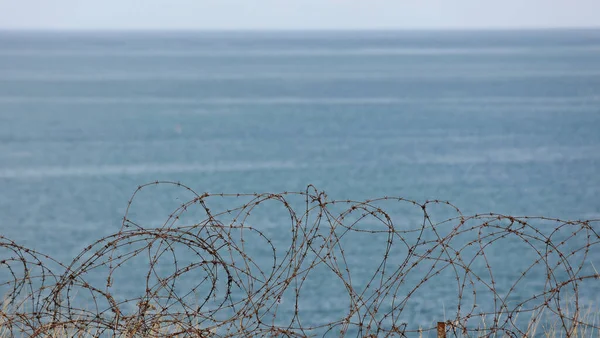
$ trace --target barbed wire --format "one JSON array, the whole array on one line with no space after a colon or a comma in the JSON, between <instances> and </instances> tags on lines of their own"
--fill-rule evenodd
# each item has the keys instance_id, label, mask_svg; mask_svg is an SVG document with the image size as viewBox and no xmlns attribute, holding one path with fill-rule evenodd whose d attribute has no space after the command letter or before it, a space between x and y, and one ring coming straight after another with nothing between
<instances>
[{"instance_id":1,"label":"barbed wire","mask_svg":"<svg viewBox=\"0 0 600 338\"><path fill-rule=\"evenodd\" d=\"M432 200L421 203L397 197L383 197L364 201L330 200L326 194L312 186L301 192L234 194L199 193L178 182L156 181L139 187L130 199L119 231L93 242L68 264L0 236L0 290L5 293L4 305L0 311L0 337L30 336L41 337L63 334L75 336L191 336L214 337L263 336L306 337L317 336L400 337L433 334L437 327L414 322L415 302L440 296L435 291L442 283L454 290L446 321L448 330L457 336L480 337L505 336L514 337L533 336L538 325L548 317L562 334L570 338L582 330L599 330L599 324L585 318L582 292L592 294L600 276L593 266L593 259L598 257L598 220L569 221L544 217L517 217L492 213L463 215L457 207L446 201ZM153 186L170 186L191 193L193 197L180 205L159 226L144 226L132 209L139 192ZM306 314L326 306L335 307L317 320ZM371 245L379 254L365 253L366 245L381 240L381 245ZM517 258L518 263L497 255L504 250ZM261 222L277 213L276 227ZM229 200L235 201L233 207L226 207ZM428 318L433 324L441 318ZM259 213L258 222L250 218Z\"/></svg>"}]
</instances>

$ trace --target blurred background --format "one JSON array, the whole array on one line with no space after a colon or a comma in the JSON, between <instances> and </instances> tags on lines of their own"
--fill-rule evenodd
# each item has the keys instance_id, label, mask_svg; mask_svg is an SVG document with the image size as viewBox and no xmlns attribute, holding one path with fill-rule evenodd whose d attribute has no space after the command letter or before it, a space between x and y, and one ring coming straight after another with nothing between
<instances>
[{"instance_id":1,"label":"blurred background","mask_svg":"<svg viewBox=\"0 0 600 338\"><path fill-rule=\"evenodd\" d=\"M149 11L142 21L116 19L116 26L103 26L102 12L88 25L68 19L32 20L30 25L7 19L0 36L0 234L66 262L94 240L119 230L129 197L139 185L156 180L180 181L199 192L234 193L304 191L309 183L326 192L331 199L365 199L390 195L419 200L434 199L450 200L466 214L492 212L577 219L600 218L600 30L588 29L482 30L481 18L473 14L470 29L458 29L461 20L455 16L436 25L429 15L419 22L431 30L360 30L379 27L376 20L358 21L357 27L324 20L314 26L304 17L290 19L290 27L281 24L281 18L271 23L273 27L313 29L309 31L238 30L228 31L161 31L160 21L149 27ZM173 209L191 196L176 192L154 194L135 206L136 219L147 226L161 225ZM167 20L166 28L195 28L184 19L181 27ZM505 21L491 22L491 28L511 28L506 16ZM538 26L544 28L554 17L542 15ZM264 220L275 234L277 218ZM140 31L119 31L119 21L124 28L153 28ZM17 13L29 13L20 7L3 3ZM37 9L34 17L56 17ZM569 26L571 13L564 21L557 21L557 26ZM530 17L524 11L516 25ZM331 27L351 30L318 30ZM382 24L390 27L391 19Z\"/></svg>"}]
</instances>

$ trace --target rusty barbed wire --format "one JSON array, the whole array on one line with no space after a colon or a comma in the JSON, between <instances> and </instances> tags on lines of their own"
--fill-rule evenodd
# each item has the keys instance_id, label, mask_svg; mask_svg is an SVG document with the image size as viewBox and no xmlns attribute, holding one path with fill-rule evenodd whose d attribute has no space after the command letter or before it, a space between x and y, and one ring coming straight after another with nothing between
<instances>
[{"instance_id":1,"label":"rusty barbed wire","mask_svg":"<svg viewBox=\"0 0 600 338\"><path fill-rule=\"evenodd\" d=\"M436 290L433 280L441 279L454 290L447 326L454 335L467 337L532 336L537 326L548 317L566 337L575 336L577 330L598 330L600 325L583 317L582 291L598 286L599 275L592 263L597 256L600 237L596 231L600 220L564 220L542 217L518 217L491 213L466 216L450 202L434 200L421 203L397 197L385 197L363 201L330 200L326 194L312 186L301 192L238 194L200 194L178 182L157 181L139 187L130 198L120 231L91 243L69 265L0 236L0 291L5 293L3 306L0 312L0 337L43 337L55 335L108 337L177 336L220 337L259 336L305 337L318 336L402 337L435 334L437 318L429 318L430 326L414 322L414 301L418 292ZM178 206L160 226L144 226L131 211L137 194L151 186L166 186L182 189L194 197ZM506 246L505 241L522 244L516 255L524 270L496 271L493 266L509 258L499 257L497 247ZM329 301L314 295L319 288L331 288L333 282L338 287L325 292L335 298L336 308L318 320L306 319L306 313L316 312ZM376 237L382 240L377 257L360 251L366 249L356 243L374 242ZM534 294L516 295L523 286L534 283ZM278 211L276 226L266 226L262 221ZM373 271L367 272L355 267L367 266ZM236 202L231 208L225 204L230 200ZM358 241L352 242L346 239L355 235ZM259 213L259 222L250 218ZM324 304L314 304L315 298Z\"/></svg>"}]
</instances>

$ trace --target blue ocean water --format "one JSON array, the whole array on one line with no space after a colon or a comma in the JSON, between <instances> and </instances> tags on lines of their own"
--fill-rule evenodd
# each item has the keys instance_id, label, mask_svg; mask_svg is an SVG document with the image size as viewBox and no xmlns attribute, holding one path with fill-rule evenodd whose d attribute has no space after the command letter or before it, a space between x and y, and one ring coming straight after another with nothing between
<instances>
[{"instance_id":1,"label":"blue ocean water","mask_svg":"<svg viewBox=\"0 0 600 338\"><path fill-rule=\"evenodd\" d=\"M331 199L365 199L389 195L418 200L435 199L450 200L466 214L493 212L516 215L539 215L570 219L600 219L600 30L566 31L476 32L211 32L82 33L0 32L0 234L67 262L95 239L118 231L130 197L138 185L157 180L180 181L199 191L235 193L303 191L309 183L326 192ZM155 193L136 206L136 217L145 224L160 225L183 198L179 195ZM438 303L419 300L419 311L409 320L427 323L441 316L439 302L451 305L456 295L444 292L444 285L433 286ZM324 318L343 310L317 290L310 296L323 307L312 312ZM355 264L368 266L378 252L374 244L360 242L364 252ZM507 273L520 264L519 256L504 260ZM584 290L587 297L597 302L599 286ZM279 218L268 219L268 230L277 235ZM600 264L600 253L594 251L590 259ZM511 252L510 244L496 253ZM523 295L533 291L520 289Z\"/></svg>"}]
</instances>

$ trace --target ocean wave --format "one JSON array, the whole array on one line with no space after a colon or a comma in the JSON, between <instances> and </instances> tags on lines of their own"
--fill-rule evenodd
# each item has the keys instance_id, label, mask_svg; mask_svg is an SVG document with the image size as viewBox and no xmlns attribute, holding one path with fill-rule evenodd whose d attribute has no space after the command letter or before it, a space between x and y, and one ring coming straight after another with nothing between
<instances>
[{"instance_id":1,"label":"ocean wave","mask_svg":"<svg viewBox=\"0 0 600 338\"><path fill-rule=\"evenodd\" d=\"M306 165L296 163L288 161L267 161L265 162L251 162L217 163L204 164L196 163L152 163L113 165L91 166L83 166L61 167L56 166L48 167L4 169L0 169L0 178L7 179L17 179L36 178L98 176L127 175L152 174L166 174L227 172L263 170L273 169L282 170L292 170L306 167Z\"/></svg>"},{"instance_id":2,"label":"ocean wave","mask_svg":"<svg viewBox=\"0 0 600 338\"><path fill-rule=\"evenodd\" d=\"M460 104L527 104L550 103L558 104L585 103L600 103L600 96L544 97L414 97L339 97L335 98L297 97L256 97L242 98L228 97L206 98L164 97L145 97L75 96L0 96L0 103L36 103L59 104L180 104L227 105L306 105L310 104L331 105L376 104L425 103L451 104L455 103Z\"/></svg>"},{"instance_id":3,"label":"ocean wave","mask_svg":"<svg viewBox=\"0 0 600 338\"><path fill-rule=\"evenodd\" d=\"M102 58L107 57L217 57L233 57L237 58L254 57L302 57L355 56L386 56L457 55L516 55L533 54L538 55L559 54L578 52L596 52L600 50L600 45L588 45L586 46L562 46L558 48L509 47L451 48L407 48L403 47L381 48L341 48L337 49L327 48L303 49L290 49L284 50L272 48L259 49L235 48L218 50L202 49L176 49L170 50L160 49L127 50L117 49L113 50L106 48L85 50L79 49L8 49L0 51L0 56L20 56L45 58L50 56L71 57L77 57L81 56Z\"/></svg>"}]
</instances>

